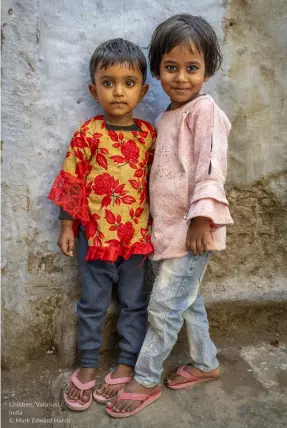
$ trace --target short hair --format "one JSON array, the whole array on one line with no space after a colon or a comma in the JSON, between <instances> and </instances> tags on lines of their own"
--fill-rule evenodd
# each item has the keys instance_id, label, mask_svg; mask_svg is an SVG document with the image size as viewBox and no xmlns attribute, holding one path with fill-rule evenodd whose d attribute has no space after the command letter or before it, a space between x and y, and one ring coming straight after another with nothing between
<instances>
[{"instance_id":1,"label":"short hair","mask_svg":"<svg viewBox=\"0 0 287 428\"><path fill-rule=\"evenodd\" d=\"M139 69L142 75L143 79L143 83L145 82L147 73L147 62L145 57L142 51L138 46L131 42L118 37L117 39L112 39L102 43L97 47L90 60L89 66L91 79L94 84L94 76L96 72L98 66L100 66L100 69L109 67L115 64L121 64L128 63L131 68L135 69Z\"/></svg>"},{"instance_id":2,"label":"short hair","mask_svg":"<svg viewBox=\"0 0 287 428\"><path fill-rule=\"evenodd\" d=\"M203 53L205 64L205 75L209 77L213 75L220 67L222 62L222 56L216 34L210 24L201 17L188 14L179 14L171 17L159 25L157 27L154 31L149 47L149 56L151 72L153 76L160 76L160 64L163 55L169 52L175 47L183 43L193 42L199 51Z\"/></svg>"}]
</instances>

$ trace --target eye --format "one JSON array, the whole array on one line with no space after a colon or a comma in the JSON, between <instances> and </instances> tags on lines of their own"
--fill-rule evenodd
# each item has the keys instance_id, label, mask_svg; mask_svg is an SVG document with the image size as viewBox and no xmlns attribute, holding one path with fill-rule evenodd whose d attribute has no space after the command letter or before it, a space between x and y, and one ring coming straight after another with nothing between
<instances>
[{"instance_id":1,"label":"eye","mask_svg":"<svg viewBox=\"0 0 287 428\"><path fill-rule=\"evenodd\" d=\"M126 81L126 86L129 87L133 87L135 84L135 82L131 80L127 80L129 81Z\"/></svg>"},{"instance_id":2,"label":"eye","mask_svg":"<svg viewBox=\"0 0 287 428\"><path fill-rule=\"evenodd\" d=\"M198 70L198 67L194 65L190 65L189 67L188 65L188 69L187 67L188 71L192 71L190 72Z\"/></svg>"},{"instance_id":3,"label":"eye","mask_svg":"<svg viewBox=\"0 0 287 428\"><path fill-rule=\"evenodd\" d=\"M176 66L174 65L167 65L166 68L167 71L170 72L175 72L176 70Z\"/></svg>"},{"instance_id":4,"label":"eye","mask_svg":"<svg viewBox=\"0 0 287 428\"><path fill-rule=\"evenodd\" d=\"M107 87L112 87L112 81L105 80L103 83L104 86Z\"/></svg>"}]
</instances>

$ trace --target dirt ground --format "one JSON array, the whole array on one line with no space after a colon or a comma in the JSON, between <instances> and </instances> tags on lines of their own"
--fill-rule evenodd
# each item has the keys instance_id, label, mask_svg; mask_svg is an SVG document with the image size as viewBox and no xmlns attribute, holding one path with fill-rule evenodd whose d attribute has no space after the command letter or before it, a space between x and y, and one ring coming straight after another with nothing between
<instances>
[{"instance_id":1,"label":"dirt ground","mask_svg":"<svg viewBox=\"0 0 287 428\"><path fill-rule=\"evenodd\" d=\"M219 358L222 368L222 375L219 381L183 391L171 391L164 387L161 399L137 416L123 420L113 420L105 414L104 407L94 402L89 410L81 414L72 412L66 409L61 398L62 389L67 381L71 370L59 366L57 356L51 353L41 360L36 360L16 370L9 372L2 371L2 428L24 428L28 427L43 428L105 428L109 427L132 428L151 428L155 427L186 428L192 425L198 428L228 428L282 428L287 426L287 343L283 344L286 336L272 328L264 334L257 335L250 331L236 335L216 337ZM188 347L184 332L165 365L165 373L183 363L188 362ZM108 371L112 369L118 351L112 351L103 353L98 378L99 382Z\"/></svg>"}]
</instances>

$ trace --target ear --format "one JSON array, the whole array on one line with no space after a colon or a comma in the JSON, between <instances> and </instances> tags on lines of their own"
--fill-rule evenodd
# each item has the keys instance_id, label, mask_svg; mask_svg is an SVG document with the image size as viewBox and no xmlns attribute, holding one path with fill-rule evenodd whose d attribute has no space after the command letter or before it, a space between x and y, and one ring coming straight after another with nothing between
<instances>
[{"instance_id":1,"label":"ear","mask_svg":"<svg viewBox=\"0 0 287 428\"><path fill-rule=\"evenodd\" d=\"M147 92L149 88L149 84L145 83L142 86L140 94L140 96L139 100L141 101L143 99Z\"/></svg>"},{"instance_id":2,"label":"ear","mask_svg":"<svg viewBox=\"0 0 287 428\"><path fill-rule=\"evenodd\" d=\"M210 76L205 76L204 78L204 82L207 82L209 80Z\"/></svg>"},{"instance_id":3,"label":"ear","mask_svg":"<svg viewBox=\"0 0 287 428\"><path fill-rule=\"evenodd\" d=\"M95 84L89 84L89 90L93 98L98 102L98 96L97 89Z\"/></svg>"}]
</instances>

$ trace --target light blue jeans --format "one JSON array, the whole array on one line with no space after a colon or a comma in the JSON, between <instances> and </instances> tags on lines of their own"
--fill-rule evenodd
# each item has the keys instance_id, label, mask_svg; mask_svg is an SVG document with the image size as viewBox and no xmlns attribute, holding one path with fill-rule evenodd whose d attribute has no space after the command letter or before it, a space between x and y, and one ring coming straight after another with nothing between
<instances>
[{"instance_id":1,"label":"light blue jeans","mask_svg":"<svg viewBox=\"0 0 287 428\"><path fill-rule=\"evenodd\" d=\"M199 293L200 284L207 266L209 255L205 253L201 256L194 256L190 253L186 256L154 262L154 266L156 277L148 310L150 325L139 355L135 369L135 380L145 387L152 387L158 384L163 370L163 364L177 340L178 336L185 319L192 364L202 371L209 372L220 366L216 357L217 352L216 348L210 337L207 316L203 300Z\"/></svg>"}]
</instances>

